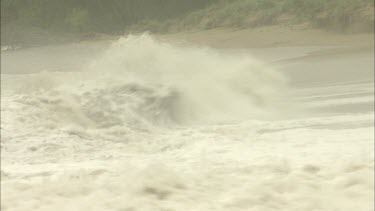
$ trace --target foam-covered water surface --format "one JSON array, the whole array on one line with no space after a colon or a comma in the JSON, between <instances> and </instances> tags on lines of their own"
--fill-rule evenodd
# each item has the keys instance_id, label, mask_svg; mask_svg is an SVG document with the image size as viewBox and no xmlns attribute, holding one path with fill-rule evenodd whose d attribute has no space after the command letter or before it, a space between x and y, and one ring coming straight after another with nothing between
<instances>
[{"instance_id":1,"label":"foam-covered water surface","mask_svg":"<svg viewBox=\"0 0 375 211\"><path fill-rule=\"evenodd\" d=\"M254 58L247 53L236 53L191 45L163 42L146 34L138 36L127 36L113 43L104 52L97 52L89 61L80 63L81 70L58 72L51 70L16 75L2 74L1 89L1 210L118 210L129 211L168 210L172 211L187 210L252 210L256 211L279 210L291 211L314 210L373 210L373 199L374 195L373 110L366 107L373 104L373 81L346 81L340 84L327 84L316 86L294 87L285 66L267 64ZM293 59L293 69L297 61Z\"/></svg>"}]
</instances>

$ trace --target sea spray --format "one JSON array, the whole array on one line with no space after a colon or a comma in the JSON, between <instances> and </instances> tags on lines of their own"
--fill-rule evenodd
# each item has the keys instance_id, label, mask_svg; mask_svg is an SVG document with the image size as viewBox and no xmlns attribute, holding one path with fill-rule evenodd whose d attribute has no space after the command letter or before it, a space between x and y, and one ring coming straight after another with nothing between
<instances>
[{"instance_id":1,"label":"sea spray","mask_svg":"<svg viewBox=\"0 0 375 211\"><path fill-rule=\"evenodd\" d=\"M1 108L1 210L18 211L31 210L90 210L94 211L133 210L184 210L227 211L262 210L266 211L329 210L351 211L356 210L372 210L374 194L373 111L365 113L321 113L311 118L305 115L301 118L276 119L274 114L286 112L277 101L281 99L290 105L294 98L288 98L284 78L272 68L244 55L222 54L212 49L167 44L149 36L150 35L126 37L114 43L102 57L80 72L48 72L24 75L1 75ZM365 90L368 95L372 94L372 83L326 87L314 87L314 92L299 87L302 97L314 97L304 102L324 104L332 99L331 95L347 96L352 105L356 103L355 96ZM237 124L214 124L232 120L241 121ZM337 110L336 104L328 104L327 108ZM271 120L262 120L269 112ZM239 103L238 110L233 103Z\"/></svg>"},{"instance_id":2,"label":"sea spray","mask_svg":"<svg viewBox=\"0 0 375 211\"><path fill-rule=\"evenodd\" d=\"M33 106L24 107L34 115L23 117L24 123L42 124L45 128L67 128L106 129L117 127L139 130L149 130L156 127L170 127L174 126L231 123L245 120L272 117L285 111L278 101L287 95L286 79L273 68L247 55L235 55L228 53L223 53L210 48L163 42L147 34L138 36L132 35L122 38L112 44L100 57L86 65L82 71L77 73L56 73L44 72L28 75L23 81L22 76L14 86L18 86L19 101L24 104Z\"/></svg>"},{"instance_id":3,"label":"sea spray","mask_svg":"<svg viewBox=\"0 0 375 211\"><path fill-rule=\"evenodd\" d=\"M274 114L276 110L282 110L278 101L287 95L286 80L282 75L271 67L247 55L235 55L223 53L206 47L189 46L181 44L171 44L162 42L147 34L138 36L132 35L122 38L113 44L101 58L91 64L89 68L92 73L107 83L133 83L138 85L170 90L174 96L169 108L173 115L174 120L180 123L214 123L232 121L263 117L270 112Z\"/></svg>"}]
</instances>

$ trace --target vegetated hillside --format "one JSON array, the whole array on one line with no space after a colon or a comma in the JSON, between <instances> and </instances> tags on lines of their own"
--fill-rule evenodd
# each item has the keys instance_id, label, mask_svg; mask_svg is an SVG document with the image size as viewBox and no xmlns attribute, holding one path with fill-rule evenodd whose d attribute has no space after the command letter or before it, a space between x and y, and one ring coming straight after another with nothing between
<instances>
[{"instance_id":1,"label":"vegetated hillside","mask_svg":"<svg viewBox=\"0 0 375 211\"><path fill-rule=\"evenodd\" d=\"M32 44L40 44L65 41L84 37L90 39L96 34L121 34L126 31L131 32L137 31L170 32L190 30L210 29L220 27L243 28L249 28L267 25L302 25L306 27L314 27L343 32L364 32L373 31L374 17L374 0L105 0L1 0L1 45L20 43L25 45Z\"/></svg>"},{"instance_id":2,"label":"vegetated hillside","mask_svg":"<svg viewBox=\"0 0 375 211\"><path fill-rule=\"evenodd\" d=\"M181 1L172 0L81 0L1 0L1 23L4 24L14 23L47 29L60 30L81 31L115 32L124 30L129 25L144 19L152 19L161 21L168 19L175 18L190 11L201 8L218 0L179 0Z\"/></svg>"},{"instance_id":3,"label":"vegetated hillside","mask_svg":"<svg viewBox=\"0 0 375 211\"><path fill-rule=\"evenodd\" d=\"M341 32L370 32L374 30L374 4L373 0L277 0L222 0L207 7L199 10L194 11L182 17L172 20L162 22L153 20L143 21L132 28L139 31L146 30L162 32L165 31L175 31L201 29L210 29L220 27L247 28L269 25L274 25L278 24L285 25L302 25L309 28L319 28Z\"/></svg>"},{"instance_id":4,"label":"vegetated hillside","mask_svg":"<svg viewBox=\"0 0 375 211\"><path fill-rule=\"evenodd\" d=\"M160 22L171 19L175 19L180 16L195 10L203 8L219 0L104 0L5 0L1 0L1 30L2 44L16 42L35 42L39 43L51 41L54 39L69 39L68 35L72 35L92 33L99 33L116 34L124 32L128 26L145 19L149 19L156 20Z\"/></svg>"}]
</instances>

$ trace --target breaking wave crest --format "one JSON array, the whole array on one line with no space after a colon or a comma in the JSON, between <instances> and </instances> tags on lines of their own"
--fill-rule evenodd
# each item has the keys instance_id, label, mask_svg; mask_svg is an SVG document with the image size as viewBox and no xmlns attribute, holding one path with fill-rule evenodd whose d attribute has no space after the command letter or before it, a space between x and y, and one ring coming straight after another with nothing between
<instances>
[{"instance_id":1,"label":"breaking wave crest","mask_svg":"<svg viewBox=\"0 0 375 211\"><path fill-rule=\"evenodd\" d=\"M246 55L234 55L210 49L163 42L148 35L125 37L116 42L97 59L78 72L46 72L18 75L1 74L1 192L1 210L13 211L36 210L148 211L183 210L226 211L292 211L311 210L332 211L372 210L374 194L373 111L365 113L321 113L310 116L305 114L298 118L275 119L276 114L286 113L282 102L289 101L287 107L303 97L305 106L329 102L327 108L336 109L336 99L357 100L354 96L373 93L372 84L349 84L326 87L300 88L301 94L288 96L285 79L274 69Z\"/></svg>"},{"instance_id":2,"label":"breaking wave crest","mask_svg":"<svg viewBox=\"0 0 375 211\"><path fill-rule=\"evenodd\" d=\"M207 48L186 46L182 44L172 44L160 41L147 34L139 36L131 35L120 39L116 42L99 58L88 65L85 71L78 73L40 73L33 76L35 80L31 80L29 75L27 83L20 82L23 91L29 92L21 98L28 104L38 105L39 110L33 111L38 118L46 118L42 122L49 122L49 127L59 127L68 124L75 124L83 127L106 128L117 126L124 126L141 129L157 126L195 124L223 123L253 118L265 118L270 112L274 116L279 107L278 101L286 92L285 80L282 75L266 65L246 55L238 56L223 53Z\"/></svg>"}]
</instances>

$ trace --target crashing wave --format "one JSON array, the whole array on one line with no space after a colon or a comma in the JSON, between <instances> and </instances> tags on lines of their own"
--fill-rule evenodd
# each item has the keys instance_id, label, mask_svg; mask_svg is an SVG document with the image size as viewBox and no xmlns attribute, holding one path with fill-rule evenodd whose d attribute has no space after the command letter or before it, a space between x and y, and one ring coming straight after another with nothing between
<instances>
[{"instance_id":1,"label":"crashing wave","mask_svg":"<svg viewBox=\"0 0 375 211\"><path fill-rule=\"evenodd\" d=\"M199 47L187 47L181 44L171 44L160 41L146 34L139 36L129 36L116 42L99 58L87 66L86 70L79 73L41 73L27 76L27 80L19 80L20 92L23 97L17 100L23 104L32 106L24 108L34 114L31 123L39 118L40 124L47 124L49 128L63 127L67 125L78 125L84 128L108 128L122 126L134 129L143 129L152 127L191 124L200 124L223 123L263 117L281 110L278 101L286 92L285 80L282 75L266 65L246 55L236 56L220 53L212 49ZM23 115L26 120L29 115Z\"/></svg>"}]
</instances>

